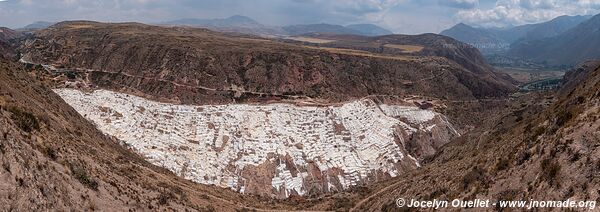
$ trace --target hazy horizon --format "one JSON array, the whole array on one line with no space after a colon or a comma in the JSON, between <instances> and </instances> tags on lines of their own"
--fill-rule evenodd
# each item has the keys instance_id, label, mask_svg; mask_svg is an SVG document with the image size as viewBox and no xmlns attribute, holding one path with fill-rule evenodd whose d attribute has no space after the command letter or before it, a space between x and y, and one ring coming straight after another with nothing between
<instances>
[{"instance_id":1,"label":"hazy horizon","mask_svg":"<svg viewBox=\"0 0 600 212\"><path fill-rule=\"evenodd\" d=\"M225 18L235 15L247 16L263 24L271 26L279 26L299 24L314 24L323 23L344 25L355 24L375 24L400 34L438 33L458 23L487 27L504 27L543 22L564 15L592 15L600 13L600 0L438 0L328 0L260 0L254 1L232 0L213 1L203 0L179 0L175 1L157 0L123 0L101 1L79 0L0 0L0 26L19 28L37 21L58 22L68 20L88 20L106 22L126 22L157 23L186 18L195 18L204 19Z\"/></svg>"}]
</instances>

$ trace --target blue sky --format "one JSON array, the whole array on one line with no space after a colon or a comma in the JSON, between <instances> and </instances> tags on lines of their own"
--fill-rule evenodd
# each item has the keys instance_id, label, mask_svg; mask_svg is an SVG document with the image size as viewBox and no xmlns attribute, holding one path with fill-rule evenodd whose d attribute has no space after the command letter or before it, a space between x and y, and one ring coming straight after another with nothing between
<instances>
[{"instance_id":1,"label":"blue sky","mask_svg":"<svg viewBox=\"0 0 600 212\"><path fill-rule=\"evenodd\" d=\"M40 20L47 21L78 20L82 19L113 22L132 21L154 23L181 18L221 18L233 15L246 15L262 23L275 26L293 24L324 23L342 24L373 23L387 28L397 33L412 34L431 32L436 33L457 23L462 22L474 25L490 27L501 27L546 21L561 15L587 15L600 13L600 0L105 0L101 1L83 0L0 0L0 25L15 28Z\"/></svg>"}]
</instances>

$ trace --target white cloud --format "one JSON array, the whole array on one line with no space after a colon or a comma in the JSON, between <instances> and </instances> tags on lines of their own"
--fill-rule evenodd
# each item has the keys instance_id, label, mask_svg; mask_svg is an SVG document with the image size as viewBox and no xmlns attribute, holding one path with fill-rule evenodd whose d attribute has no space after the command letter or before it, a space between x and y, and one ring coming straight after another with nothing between
<instances>
[{"instance_id":1,"label":"white cloud","mask_svg":"<svg viewBox=\"0 0 600 212\"><path fill-rule=\"evenodd\" d=\"M474 8L479 4L479 0L439 0L439 4L446 6L457 8L470 9Z\"/></svg>"},{"instance_id":2,"label":"white cloud","mask_svg":"<svg viewBox=\"0 0 600 212\"><path fill-rule=\"evenodd\" d=\"M392 8L409 1L410 0L294 0L295 2L302 3L309 8L315 8L310 12L317 13L314 15L321 15L327 18L327 16L332 16L358 19L362 19L373 22L381 21L388 12Z\"/></svg>"},{"instance_id":3,"label":"white cloud","mask_svg":"<svg viewBox=\"0 0 600 212\"><path fill-rule=\"evenodd\" d=\"M493 26L498 27L543 22L562 15L588 15L595 14L600 12L600 0L498 0L493 8L487 9L476 8L458 11L456 17L462 22L483 26Z\"/></svg>"},{"instance_id":4,"label":"white cloud","mask_svg":"<svg viewBox=\"0 0 600 212\"><path fill-rule=\"evenodd\" d=\"M458 22L487 26L498 26L515 25L545 21L561 15L594 14L600 12L600 0L251 0L107 0L103 1L91 0L0 0L0 26L20 27L35 21L56 21L82 19L105 21L136 21L150 23L160 22L182 18L222 18L234 15L246 15L268 25L277 25L323 23L341 24L374 23L401 33L438 32Z\"/></svg>"}]
</instances>

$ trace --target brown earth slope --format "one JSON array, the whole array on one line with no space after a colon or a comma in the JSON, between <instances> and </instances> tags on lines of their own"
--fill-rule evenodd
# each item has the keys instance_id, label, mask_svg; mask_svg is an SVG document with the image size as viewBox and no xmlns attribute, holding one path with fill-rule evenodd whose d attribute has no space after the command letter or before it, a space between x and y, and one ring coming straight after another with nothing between
<instances>
[{"instance_id":1,"label":"brown earth slope","mask_svg":"<svg viewBox=\"0 0 600 212\"><path fill-rule=\"evenodd\" d=\"M506 96L514 88L503 80L491 75L489 71L460 61L463 56L454 56L455 52L417 55L403 55L357 51L350 49L325 49L295 45L265 39L235 37L206 30L176 27L158 27L132 23L110 24L91 22L63 22L37 33L23 45L22 51L28 61L87 71L91 82L98 86L176 102L200 104L241 102L264 99L303 98L319 99L328 102L338 102L373 95L405 96L410 95L430 96L441 99L468 100L478 98Z\"/></svg>"},{"instance_id":2,"label":"brown earth slope","mask_svg":"<svg viewBox=\"0 0 600 212\"><path fill-rule=\"evenodd\" d=\"M435 34L409 35L390 35L371 37L352 35L316 34L307 35L307 36L327 40L332 42L323 43L318 46L344 48L361 50L370 52L397 55L432 56L444 57L457 63L466 68L467 70L480 76L487 76L493 79L502 76L497 76L492 72L492 68L476 48L468 44L460 42L451 38ZM499 82L503 82L501 79L495 79Z\"/></svg>"},{"instance_id":3,"label":"brown earth slope","mask_svg":"<svg viewBox=\"0 0 600 212\"><path fill-rule=\"evenodd\" d=\"M227 211L246 207L269 207L268 203L262 203L251 197L245 197L230 190L200 185L181 179L166 170L151 165L112 139L105 136L73 109L61 100L60 97L25 72L22 65L0 59L0 204L4 210L29 211L62 210L100 210L123 211L174 210Z\"/></svg>"},{"instance_id":4,"label":"brown earth slope","mask_svg":"<svg viewBox=\"0 0 600 212\"><path fill-rule=\"evenodd\" d=\"M380 184L368 195L356 201L355 209L375 211L379 210L390 211L398 210L395 204L396 198L424 200L442 199L451 200L456 198L471 200L478 198L496 200L582 200L600 200L600 148L600 68L587 66L567 75L567 82L557 101L546 109L538 104L526 105L503 117L487 130L472 133L444 147L439 155L421 169Z\"/></svg>"},{"instance_id":5,"label":"brown earth slope","mask_svg":"<svg viewBox=\"0 0 600 212\"><path fill-rule=\"evenodd\" d=\"M21 35L17 32L8 28L2 27L0 27L0 57L9 58L13 59L16 55L14 50L12 47L12 41L20 36Z\"/></svg>"}]
</instances>

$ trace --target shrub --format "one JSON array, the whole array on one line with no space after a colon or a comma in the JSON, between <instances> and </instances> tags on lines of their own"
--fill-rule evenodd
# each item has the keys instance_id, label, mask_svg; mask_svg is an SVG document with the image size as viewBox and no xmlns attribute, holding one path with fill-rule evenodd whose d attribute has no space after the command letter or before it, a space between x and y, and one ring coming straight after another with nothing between
<instances>
[{"instance_id":1,"label":"shrub","mask_svg":"<svg viewBox=\"0 0 600 212\"><path fill-rule=\"evenodd\" d=\"M556 120L555 122L557 126L561 127L565 124L570 121L573 116L569 111L563 109L561 110L560 110L556 116Z\"/></svg>"},{"instance_id":2,"label":"shrub","mask_svg":"<svg viewBox=\"0 0 600 212\"><path fill-rule=\"evenodd\" d=\"M509 167L510 163L509 159L505 158L500 158L495 165L495 169L498 171L501 171L507 169Z\"/></svg>"},{"instance_id":3,"label":"shrub","mask_svg":"<svg viewBox=\"0 0 600 212\"><path fill-rule=\"evenodd\" d=\"M49 147L45 147L44 149L44 153L50 158L53 160L56 160L57 158L56 151L53 149Z\"/></svg>"},{"instance_id":4,"label":"shrub","mask_svg":"<svg viewBox=\"0 0 600 212\"><path fill-rule=\"evenodd\" d=\"M85 186L95 191L98 191L98 185L97 181L91 178L83 166L70 164L70 168L73 176L81 183Z\"/></svg>"},{"instance_id":5,"label":"shrub","mask_svg":"<svg viewBox=\"0 0 600 212\"><path fill-rule=\"evenodd\" d=\"M462 180L463 185L463 189L467 189L472 186L471 185L476 183L485 181L485 172L483 169L476 167L475 167L464 176Z\"/></svg>"},{"instance_id":6,"label":"shrub","mask_svg":"<svg viewBox=\"0 0 600 212\"><path fill-rule=\"evenodd\" d=\"M561 167L558 163L549 158L542 160L540 166L542 172L541 179L546 181L547 182L552 185L558 185L558 177L560 173Z\"/></svg>"},{"instance_id":7,"label":"shrub","mask_svg":"<svg viewBox=\"0 0 600 212\"><path fill-rule=\"evenodd\" d=\"M531 157L531 152L528 150L523 150L525 151L520 151L517 155L517 165L521 165L525 162L529 160Z\"/></svg>"},{"instance_id":8,"label":"shrub","mask_svg":"<svg viewBox=\"0 0 600 212\"><path fill-rule=\"evenodd\" d=\"M448 194L448 189L444 187L436 189L431 193L430 192L428 199L435 199L441 196L446 194L447 192Z\"/></svg>"},{"instance_id":9,"label":"shrub","mask_svg":"<svg viewBox=\"0 0 600 212\"><path fill-rule=\"evenodd\" d=\"M11 118L16 125L22 130L29 133L35 130L39 130L40 128L39 123L36 117L31 113L27 112L15 107L12 107L8 110L12 113Z\"/></svg>"},{"instance_id":10,"label":"shrub","mask_svg":"<svg viewBox=\"0 0 600 212\"><path fill-rule=\"evenodd\" d=\"M169 200L173 198L173 194L168 192L161 192L158 198L158 204L161 205L165 205L167 204Z\"/></svg>"},{"instance_id":11,"label":"shrub","mask_svg":"<svg viewBox=\"0 0 600 212\"><path fill-rule=\"evenodd\" d=\"M213 207L215 206L209 205L206 206L201 208L199 207L197 207L197 210L201 212L214 212L217 210Z\"/></svg>"},{"instance_id":12,"label":"shrub","mask_svg":"<svg viewBox=\"0 0 600 212\"><path fill-rule=\"evenodd\" d=\"M69 71L64 74L68 77L66 78L73 80L77 78L77 76L74 72L70 71Z\"/></svg>"},{"instance_id":13,"label":"shrub","mask_svg":"<svg viewBox=\"0 0 600 212\"><path fill-rule=\"evenodd\" d=\"M336 200L331 209L329 210L334 210L338 211L340 210L347 211L353 206L353 202L350 199L343 197L339 198L336 198Z\"/></svg>"}]
</instances>

